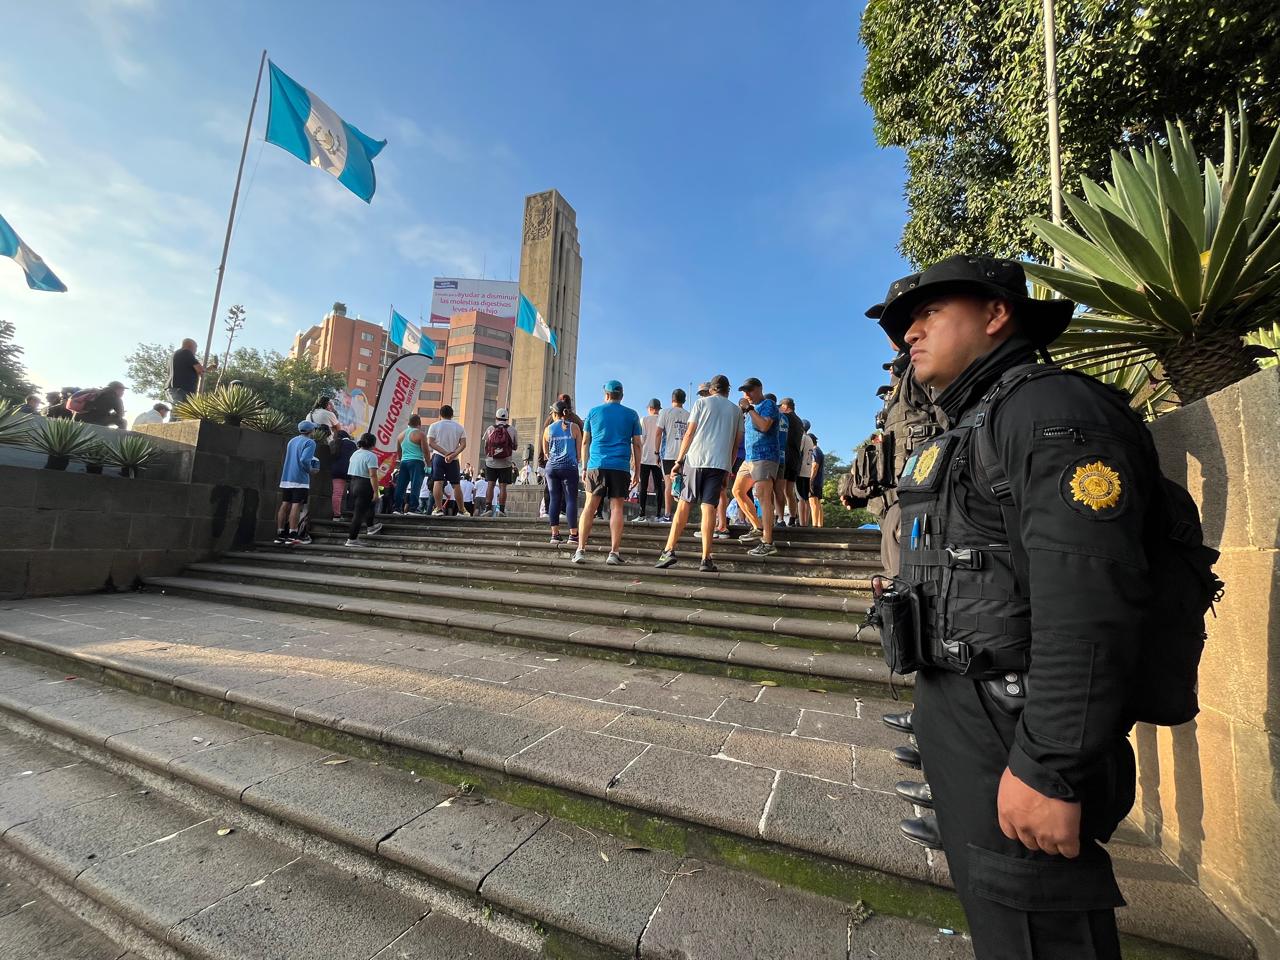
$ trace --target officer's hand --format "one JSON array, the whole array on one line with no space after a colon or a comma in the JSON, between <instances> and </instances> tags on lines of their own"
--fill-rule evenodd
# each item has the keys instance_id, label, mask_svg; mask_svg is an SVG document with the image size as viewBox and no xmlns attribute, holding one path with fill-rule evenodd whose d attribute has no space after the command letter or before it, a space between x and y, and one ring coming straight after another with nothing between
<instances>
[{"instance_id":1,"label":"officer's hand","mask_svg":"<svg viewBox=\"0 0 1280 960\"><path fill-rule=\"evenodd\" d=\"M998 792L997 807L1000 829L1008 838L1021 841L1028 849L1075 858L1080 854L1080 837L1081 807L1079 803L1054 799L1043 795L1014 775L1010 769L1006 768L1001 779Z\"/></svg>"}]
</instances>

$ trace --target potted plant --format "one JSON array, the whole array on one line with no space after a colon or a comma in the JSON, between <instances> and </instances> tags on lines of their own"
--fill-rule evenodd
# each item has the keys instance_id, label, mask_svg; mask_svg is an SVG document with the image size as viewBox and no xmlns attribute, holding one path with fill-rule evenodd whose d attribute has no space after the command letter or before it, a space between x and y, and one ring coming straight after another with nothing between
<instances>
[{"instance_id":1,"label":"potted plant","mask_svg":"<svg viewBox=\"0 0 1280 960\"><path fill-rule=\"evenodd\" d=\"M85 463L85 472L91 474L102 474L104 465L110 454L110 448L101 438L95 438L87 445L78 458Z\"/></svg>"},{"instance_id":2,"label":"potted plant","mask_svg":"<svg viewBox=\"0 0 1280 960\"><path fill-rule=\"evenodd\" d=\"M38 418L18 411L18 405L9 401L0 400L0 445L24 445Z\"/></svg>"},{"instance_id":3,"label":"potted plant","mask_svg":"<svg viewBox=\"0 0 1280 960\"><path fill-rule=\"evenodd\" d=\"M291 436L295 431L295 422L282 412L273 408L267 407L260 413L245 422L246 427L263 432Z\"/></svg>"},{"instance_id":4,"label":"potted plant","mask_svg":"<svg viewBox=\"0 0 1280 960\"><path fill-rule=\"evenodd\" d=\"M233 386L221 387L209 395L209 408L226 426L241 427L246 420L251 420L262 413L266 408L264 402L250 390L242 386Z\"/></svg>"},{"instance_id":5,"label":"potted plant","mask_svg":"<svg viewBox=\"0 0 1280 960\"><path fill-rule=\"evenodd\" d=\"M34 430L27 436L26 445L47 455L45 469L65 470L72 459L81 455L95 440L93 433L85 424L66 419L45 419L41 429Z\"/></svg>"},{"instance_id":6,"label":"potted plant","mask_svg":"<svg viewBox=\"0 0 1280 960\"><path fill-rule=\"evenodd\" d=\"M106 462L120 468L120 477L136 477L141 469L156 456L158 449L149 439L136 434L126 433L119 438L113 448L108 449Z\"/></svg>"},{"instance_id":7,"label":"potted plant","mask_svg":"<svg viewBox=\"0 0 1280 960\"><path fill-rule=\"evenodd\" d=\"M173 409L174 418L182 420L193 420L217 422L218 418L212 409L210 403L211 394L194 394L178 404Z\"/></svg>"}]
</instances>

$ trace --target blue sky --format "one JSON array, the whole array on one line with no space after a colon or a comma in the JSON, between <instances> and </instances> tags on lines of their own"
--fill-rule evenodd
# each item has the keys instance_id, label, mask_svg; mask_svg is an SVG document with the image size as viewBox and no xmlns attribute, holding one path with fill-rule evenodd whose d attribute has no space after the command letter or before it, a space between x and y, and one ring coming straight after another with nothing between
<instances>
[{"instance_id":1,"label":"blue sky","mask_svg":"<svg viewBox=\"0 0 1280 960\"><path fill-rule=\"evenodd\" d=\"M28 291L15 265L0 261L0 315L15 320L32 378L44 387L97 385L124 376L123 357L140 341L203 340L239 149L260 50L364 132L390 142L377 161L378 193L368 207L333 179L261 140L266 109L258 110L222 304L244 303L250 320L238 343L287 352L294 331L315 324L335 299L367 318L383 319L391 301L408 313L428 306L433 275L512 276L517 272L523 196L554 186L577 210L584 265L577 392L584 407L606 378L619 378L634 406L717 372L762 378L769 390L792 395L827 449L844 454L870 431L887 347L863 312L906 267L895 248L904 219L902 154L877 148L859 88L864 54L857 40L859 9L855 2L750 0L636 4L503 0L483 3L181 2L174 0L48 0L0 7L0 212L71 288L65 296Z\"/></svg>"}]
</instances>

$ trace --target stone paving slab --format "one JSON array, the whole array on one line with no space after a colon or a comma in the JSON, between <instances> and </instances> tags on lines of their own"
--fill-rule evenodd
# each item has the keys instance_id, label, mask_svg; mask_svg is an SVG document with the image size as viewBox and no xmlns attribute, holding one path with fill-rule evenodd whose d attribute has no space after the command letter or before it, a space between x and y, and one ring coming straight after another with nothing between
<instances>
[{"instance_id":1,"label":"stone paving slab","mask_svg":"<svg viewBox=\"0 0 1280 960\"><path fill-rule=\"evenodd\" d=\"M450 704L441 709L402 723L386 731L385 737L388 742L462 759L485 766L501 769L505 760L555 730L557 726L532 719L493 713L469 707Z\"/></svg>"},{"instance_id":2,"label":"stone paving slab","mask_svg":"<svg viewBox=\"0 0 1280 960\"><path fill-rule=\"evenodd\" d=\"M32 708L53 704L95 694L92 687L78 679L64 678L53 681L40 681L21 686L10 687L0 692L0 707L22 714L29 713Z\"/></svg>"},{"instance_id":3,"label":"stone paving slab","mask_svg":"<svg viewBox=\"0 0 1280 960\"><path fill-rule=\"evenodd\" d=\"M20 908L0 916L0 949L5 957L15 960L126 960L126 950L43 895L38 893L35 898Z\"/></svg>"},{"instance_id":4,"label":"stone paving slab","mask_svg":"<svg viewBox=\"0 0 1280 960\"><path fill-rule=\"evenodd\" d=\"M78 738L102 743L112 736L156 724L197 716L197 711L173 705L159 704L140 704L135 697L106 690L91 697L85 697L34 708L28 713L32 719L50 728L68 733Z\"/></svg>"},{"instance_id":5,"label":"stone paving slab","mask_svg":"<svg viewBox=\"0 0 1280 960\"><path fill-rule=\"evenodd\" d=\"M337 758L338 763L309 763L268 778L246 789L242 798L246 804L324 835L336 838L373 853L384 838L451 795L451 791L440 784L414 776L408 772L355 760Z\"/></svg>"},{"instance_id":6,"label":"stone paving slab","mask_svg":"<svg viewBox=\"0 0 1280 960\"><path fill-rule=\"evenodd\" d=\"M712 716L724 698L718 695L693 691L682 692L670 689L664 685L639 681L629 681L622 684L602 698L606 701L684 716L706 719Z\"/></svg>"},{"instance_id":7,"label":"stone paving slab","mask_svg":"<svg viewBox=\"0 0 1280 960\"><path fill-rule=\"evenodd\" d=\"M165 938L169 928L298 858L287 848L240 830L218 837L219 824L206 821L167 838L140 847L87 869L76 883L91 896L125 916L155 936Z\"/></svg>"},{"instance_id":8,"label":"stone paving slab","mask_svg":"<svg viewBox=\"0 0 1280 960\"><path fill-rule=\"evenodd\" d=\"M145 765L164 768L172 761L206 749L259 735L256 730L202 714L190 718L160 723L109 737L105 743L109 748Z\"/></svg>"},{"instance_id":9,"label":"stone paving slab","mask_svg":"<svg viewBox=\"0 0 1280 960\"><path fill-rule=\"evenodd\" d=\"M122 781L118 794L54 811L15 827L5 834L5 841L67 882L72 882L82 872L95 864L188 828L207 819L202 814Z\"/></svg>"},{"instance_id":10,"label":"stone paving slab","mask_svg":"<svg viewBox=\"0 0 1280 960\"><path fill-rule=\"evenodd\" d=\"M378 953L372 960L537 960L540 955L440 912L433 912L398 939Z\"/></svg>"},{"instance_id":11,"label":"stone paving slab","mask_svg":"<svg viewBox=\"0 0 1280 960\"><path fill-rule=\"evenodd\" d=\"M299 861L267 876L263 882L245 886L205 910L181 922L174 932L177 942L218 960L257 960L279 957L291 960L333 960L338 943L346 957L369 958L403 935L427 914L429 908L421 902L315 861Z\"/></svg>"},{"instance_id":12,"label":"stone paving slab","mask_svg":"<svg viewBox=\"0 0 1280 960\"><path fill-rule=\"evenodd\" d=\"M635 709L631 709L601 730L607 735L709 756L717 755L735 728L727 724Z\"/></svg>"},{"instance_id":13,"label":"stone paving slab","mask_svg":"<svg viewBox=\"0 0 1280 960\"><path fill-rule=\"evenodd\" d=\"M332 755L323 749L267 734L255 736L199 751L173 761L170 765L184 777L222 795L238 799L245 789L273 776L306 764L318 762Z\"/></svg>"},{"instance_id":14,"label":"stone paving slab","mask_svg":"<svg viewBox=\"0 0 1280 960\"><path fill-rule=\"evenodd\" d=\"M731 698L726 698L714 714L713 720L781 733L801 732L796 729L800 722L802 712L801 708L768 704ZM839 739L833 737L827 739Z\"/></svg>"},{"instance_id":15,"label":"stone paving slab","mask_svg":"<svg viewBox=\"0 0 1280 960\"><path fill-rule=\"evenodd\" d=\"M335 727L342 731L381 740L388 729L413 718L420 717L443 707L445 703L408 693L370 687L362 690L308 703L297 708L293 715L301 720Z\"/></svg>"},{"instance_id":16,"label":"stone paving slab","mask_svg":"<svg viewBox=\"0 0 1280 960\"><path fill-rule=\"evenodd\" d=\"M783 888L777 884L711 866L693 873L688 867L677 873L644 932L640 945L640 957L655 960L758 960L763 957L847 960L850 920L827 899Z\"/></svg>"},{"instance_id":17,"label":"stone paving slab","mask_svg":"<svg viewBox=\"0 0 1280 960\"><path fill-rule=\"evenodd\" d=\"M647 749L647 744L594 733L586 733L571 729L559 729L506 761L505 766L507 772L588 795L604 798L610 785L616 776Z\"/></svg>"},{"instance_id":18,"label":"stone paving slab","mask_svg":"<svg viewBox=\"0 0 1280 960\"><path fill-rule=\"evenodd\" d=\"M622 849L630 845L615 838L556 822L543 828L494 870L481 886L480 893L530 914L546 917L555 925L632 955L645 926L682 862L670 854L654 851Z\"/></svg>"},{"instance_id":19,"label":"stone paving slab","mask_svg":"<svg viewBox=\"0 0 1280 960\"><path fill-rule=\"evenodd\" d=\"M619 705L603 703L578 697L548 693L528 702L512 711L515 716L526 716L557 725L570 727L576 730L587 732L599 730L622 715L625 709Z\"/></svg>"},{"instance_id":20,"label":"stone paving slab","mask_svg":"<svg viewBox=\"0 0 1280 960\"><path fill-rule=\"evenodd\" d=\"M734 730L721 749L721 753L725 756L758 766L777 770L783 769L841 783L851 783L853 778L854 754L850 745L764 731L739 728Z\"/></svg>"},{"instance_id":21,"label":"stone paving slab","mask_svg":"<svg viewBox=\"0 0 1280 960\"><path fill-rule=\"evenodd\" d=\"M55 767L27 776L20 773L0 783L0 833L6 832L17 825L74 805L109 796L113 796L123 788L121 780L103 771L75 761L73 756L62 754L68 765Z\"/></svg>"},{"instance_id":22,"label":"stone paving slab","mask_svg":"<svg viewBox=\"0 0 1280 960\"><path fill-rule=\"evenodd\" d=\"M477 890L487 875L548 821L542 814L493 800L459 796L441 802L400 828L378 846L378 853L432 876L473 892Z\"/></svg>"},{"instance_id":23,"label":"stone paving slab","mask_svg":"<svg viewBox=\"0 0 1280 960\"><path fill-rule=\"evenodd\" d=\"M300 706L339 695L357 692L365 689L361 684L322 676L306 675L302 676L287 676L229 688L225 698L231 701L259 708L277 710L282 704L292 708L290 712Z\"/></svg>"}]
</instances>

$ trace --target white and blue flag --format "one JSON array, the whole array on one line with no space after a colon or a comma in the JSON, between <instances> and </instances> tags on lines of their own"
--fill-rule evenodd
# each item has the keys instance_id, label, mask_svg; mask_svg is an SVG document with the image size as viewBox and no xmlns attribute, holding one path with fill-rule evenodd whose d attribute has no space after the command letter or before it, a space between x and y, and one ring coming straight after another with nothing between
<instances>
[{"instance_id":1,"label":"white and blue flag","mask_svg":"<svg viewBox=\"0 0 1280 960\"><path fill-rule=\"evenodd\" d=\"M521 293L519 302L516 327L521 330L549 344L552 348L554 353L558 355L558 344L554 333L540 313L528 298Z\"/></svg>"},{"instance_id":2,"label":"white and blue flag","mask_svg":"<svg viewBox=\"0 0 1280 960\"><path fill-rule=\"evenodd\" d=\"M274 64L270 62L270 101L267 125L266 140L279 146L308 164L330 173L365 202L369 203L377 187L372 161L386 145L386 140L376 141L343 120L317 96L297 83Z\"/></svg>"},{"instance_id":3,"label":"white and blue flag","mask_svg":"<svg viewBox=\"0 0 1280 960\"><path fill-rule=\"evenodd\" d=\"M389 336L390 340L401 348L403 353L419 353L434 358L436 353L434 341L428 336L423 336L419 327L409 321L392 308Z\"/></svg>"},{"instance_id":4,"label":"white and blue flag","mask_svg":"<svg viewBox=\"0 0 1280 960\"><path fill-rule=\"evenodd\" d=\"M66 292L67 288L45 263L42 258L22 241L4 218L0 215L0 255L10 257L18 263L24 271L27 284L31 289L49 292Z\"/></svg>"}]
</instances>

